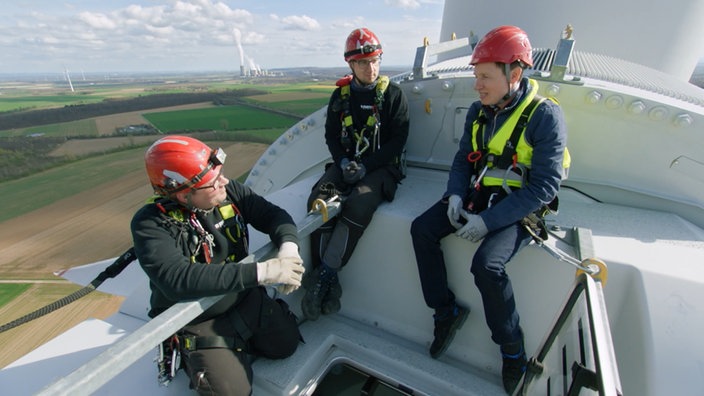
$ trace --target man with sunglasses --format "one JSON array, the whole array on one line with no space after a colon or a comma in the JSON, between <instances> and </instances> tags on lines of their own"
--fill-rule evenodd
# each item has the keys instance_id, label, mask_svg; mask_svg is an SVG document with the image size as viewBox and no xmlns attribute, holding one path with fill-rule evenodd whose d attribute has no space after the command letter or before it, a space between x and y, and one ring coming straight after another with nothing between
<instances>
[{"instance_id":1,"label":"man with sunglasses","mask_svg":"<svg viewBox=\"0 0 704 396\"><path fill-rule=\"evenodd\" d=\"M296 350L300 337L296 318L282 300L270 298L262 285L273 285L285 295L300 287L304 266L298 251L298 235L295 223L286 211L266 200L241 183L225 178L222 170L226 155L221 148L214 150L197 139L174 135L159 139L145 153L146 170L155 194L132 218L131 229L137 258L150 280L151 295L149 316L154 318L177 302L211 296L225 295L222 299L164 343L163 348L180 352L183 365L190 378L192 388L201 394L251 395L252 369L250 363L251 354L275 359L288 357ZM248 225L268 235L278 249L277 257L257 263L237 263L248 255ZM160 381L167 384L171 379L171 371L161 366ZM169 360L167 355L166 365L178 366L177 360Z\"/></svg>"},{"instance_id":2,"label":"man with sunglasses","mask_svg":"<svg viewBox=\"0 0 704 396\"><path fill-rule=\"evenodd\" d=\"M329 102L325 128L325 140L332 158L323 176L315 183L307 203L309 209L316 199L327 199L335 195L341 196L344 201L339 215L322 226L311 235L312 256L314 269L302 282L306 292L301 303L302 311L307 319L316 320L322 314L330 314L341 310L340 299L342 292L337 273L349 260L365 229L369 224L375 211L383 201L393 201L399 181L403 178L402 165L402 155L409 131L409 117L407 100L399 86L379 74L382 52L382 46L376 35L368 28L359 28L350 33L346 41L344 57L352 73L339 80Z\"/></svg>"}]
</instances>

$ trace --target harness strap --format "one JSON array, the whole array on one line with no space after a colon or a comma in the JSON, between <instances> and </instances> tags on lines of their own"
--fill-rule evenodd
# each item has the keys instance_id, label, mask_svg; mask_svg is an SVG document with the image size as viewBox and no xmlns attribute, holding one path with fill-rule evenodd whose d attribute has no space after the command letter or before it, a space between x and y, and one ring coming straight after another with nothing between
<instances>
[{"instance_id":1,"label":"harness strap","mask_svg":"<svg viewBox=\"0 0 704 396\"><path fill-rule=\"evenodd\" d=\"M223 227L227 236L232 242L237 243L241 238L245 237L245 244L248 237L247 228L244 223L241 213L238 207L232 202L227 201L224 205L218 206L218 210L224 222L224 226Z\"/></svg>"},{"instance_id":2,"label":"harness strap","mask_svg":"<svg viewBox=\"0 0 704 396\"><path fill-rule=\"evenodd\" d=\"M190 352L198 350L219 348L235 350L239 352L244 350L245 344L236 337L210 336L181 335L181 346L183 350Z\"/></svg>"},{"instance_id":3,"label":"harness strap","mask_svg":"<svg viewBox=\"0 0 704 396\"><path fill-rule=\"evenodd\" d=\"M519 140L535 108L546 99L546 98L536 94L531 101L522 112L514 128L510 137L507 141L505 146L501 154L494 164L494 166L502 169L506 169L514 165L514 157Z\"/></svg>"},{"instance_id":4,"label":"harness strap","mask_svg":"<svg viewBox=\"0 0 704 396\"><path fill-rule=\"evenodd\" d=\"M384 98L384 94L388 87L390 82L388 76L379 76L375 89L374 105L372 114L370 114L361 130L357 131L354 124L350 108L350 98L351 84L353 76L349 75L337 81L336 84L340 89L340 95L339 100L333 106L334 110L339 111L342 128L341 131L341 141L344 147L349 150L354 149L354 154L357 160L370 146L373 150L378 149L378 134L380 122L380 112L383 106Z\"/></svg>"}]
</instances>

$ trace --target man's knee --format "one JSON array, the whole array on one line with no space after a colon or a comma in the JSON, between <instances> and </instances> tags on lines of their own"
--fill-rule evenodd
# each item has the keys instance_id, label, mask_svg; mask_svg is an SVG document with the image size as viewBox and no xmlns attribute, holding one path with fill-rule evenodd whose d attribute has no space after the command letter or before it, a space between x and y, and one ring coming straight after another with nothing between
<instances>
[{"instance_id":1,"label":"man's knee","mask_svg":"<svg viewBox=\"0 0 704 396\"><path fill-rule=\"evenodd\" d=\"M410 232L413 241L426 241L438 243L440 239L450 234L444 230L440 231L440 226L437 220L433 218L428 212L419 216L412 221Z\"/></svg>"},{"instance_id":2,"label":"man's knee","mask_svg":"<svg viewBox=\"0 0 704 396\"><path fill-rule=\"evenodd\" d=\"M414 219L411 223L411 227L410 232L413 238L420 237L424 235L427 231L429 227L427 225L423 216L419 216Z\"/></svg>"},{"instance_id":3,"label":"man's knee","mask_svg":"<svg viewBox=\"0 0 704 396\"><path fill-rule=\"evenodd\" d=\"M473 256L470 272L474 275L476 284L478 285L482 282L492 281L496 281L505 277L505 262L494 254L493 255L490 249L482 249L481 245L480 247Z\"/></svg>"},{"instance_id":4,"label":"man's knee","mask_svg":"<svg viewBox=\"0 0 704 396\"><path fill-rule=\"evenodd\" d=\"M345 202L342 215L343 219L346 219L354 225L360 225L365 228L370 223L373 216L381 201L374 199L368 199L367 197L357 196L353 199L349 199Z\"/></svg>"}]
</instances>

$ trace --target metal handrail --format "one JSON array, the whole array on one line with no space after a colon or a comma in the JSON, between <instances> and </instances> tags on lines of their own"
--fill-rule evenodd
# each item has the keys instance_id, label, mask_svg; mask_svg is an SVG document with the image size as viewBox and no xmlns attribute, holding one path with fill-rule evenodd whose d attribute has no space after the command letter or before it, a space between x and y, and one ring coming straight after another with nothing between
<instances>
[{"instance_id":1,"label":"metal handrail","mask_svg":"<svg viewBox=\"0 0 704 396\"><path fill-rule=\"evenodd\" d=\"M572 367L573 372L572 379L568 384L567 377L563 372L562 392L567 395L578 394L581 388L585 387L603 396L614 396L623 395L611 336L602 285L586 273L581 273L576 279L572 290L550 330L541 344L536 355L530 359L523 383L514 393L514 395L531 395L545 392L545 386L538 390L537 383L543 379L546 383L549 378L546 368L546 361L551 354L556 354L560 356L557 360L564 359L561 347L556 344L560 335L573 330L568 326L573 323L568 321L571 315L576 312L576 308L584 308L586 312L585 318L589 334L582 340L589 343L582 348L590 348L593 355L593 367L587 367L590 362L583 361L579 362L573 361ZM566 366L566 362L562 361L562 371ZM580 356L582 360L586 360L584 356ZM584 302L580 307L579 302Z\"/></svg>"},{"instance_id":2,"label":"metal handrail","mask_svg":"<svg viewBox=\"0 0 704 396\"><path fill-rule=\"evenodd\" d=\"M111 346L96 357L66 376L46 386L37 395L47 396L66 395L88 395L93 393L132 364L221 299L223 295L202 298L195 301L177 303L132 333ZM336 216L340 209L340 201L326 201L325 217L321 211L311 211L306 217L303 224L298 226L299 237L306 236L319 227L329 218ZM271 255L275 249L270 241L242 261L258 261Z\"/></svg>"}]
</instances>

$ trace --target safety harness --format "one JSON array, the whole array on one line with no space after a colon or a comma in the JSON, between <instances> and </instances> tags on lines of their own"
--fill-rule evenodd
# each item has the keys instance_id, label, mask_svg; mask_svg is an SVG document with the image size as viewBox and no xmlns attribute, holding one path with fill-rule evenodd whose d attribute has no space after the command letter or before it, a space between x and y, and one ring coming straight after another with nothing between
<instances>
[{"instance_id":1,"label":"safety harness","mask_svg":"<svg viewBox=\"0 0 704 396\"><path fill-rule=\"evenodd\" d=\"M525 141L525 133L526 127L536 108L546 100L553 100L537 95L538 85L535 80L529 79L530 87L525 99L519 103L517 107L496 133L485 145L484 132L486 117L482 109L472 126L472 139L473 151L468 155L467 160L474 165L475 172L471 181L473 188L467 208L476 213L482 211L502 199L516 189L526 187L533 151L531 146ZM557 197L549 204L544 206L535 213L531 220L539 221L548 213L557 211ZM563 158L563 176L567 173L571 160L569 152L566 147Z\"/></svg>"},{"instance_id":2,"label":"safety harness","mask_svg":"<svg viewBox=\"0 0 704 396\"><path fill-rule=\"evenodd\" d=\"M198 257L202 257L206 265L215 262L234 262L246 256L248 245L248 231L246 225L239 209L234 203L227 201L216 208L223 220L213 227L218 229L239 248L237 252L229 256L224 260L220 260L215 253L215 243L216 235L205 228L194 212L171 200L159 195L149 198L148 203L154 203L161 213L164 221L177 229L176 233L187 232L191 234L188 238L189 243L190 261L193 265L198 261ZM177 371L181 368L181 353L189 353L196 350L218 348L225 348L240 352L247 350L247 342L252 336L252 331L234 308L227 313L237 334L233 336L197 336L180 331L162 342L158 347L157 365L158 369L158 381L160 385L167 386L173 379Z\"/></svg>"},{"instance_id":3,"label":"safety harness","mask_svg":"<svg viewBox=\"0 0 704 396\"><path fill-rule=\"evenodd\" d=\"M192 264L197 262L200 256L207 265L213 262L235 262L246 256L248 251L248 229L238 207L229 200L217 207L222 221L212 226L223 232L226 237L238 247L238 252L222 258L215 257L215 243L216 235L206 228L196 216L195 212L191 211L179 204L162 196L156 195L149 199L146 203L154 203L163 215L164 222L175 227L179 232L187 232L192 234L188 241L189 245L190 260Z\"/></svg>"},{"instance_id":4,"label":"safety harness","mask_svg":"<svg viewBox=\"0 0 704 396\"><path fill-rule=\"evenodd\" d=\"M374 102L372 107L372 111L360 131L355 127L350 107L350 94L353 75L348 75L337 81L336 84L340 89L340 97L333 105L333 110L339 112L342 126L341 135L341 142L344 148L349 152L353 152L355 161L359 161L363 153L370 149L375 152L380 146L379 133L381 124L380 113L383 107L384 94L389 85L390 79L386 76L380 76L377 81L375 88Z\"/></svg>"},{"instance_id":5,"label":"safety harness","mask_svg":"<svg viewBox=\"0 0 704 396\"><path fill-rule=\"evenodd\" d=\"M233 243L241 245L245 252L248 252L248 241L249 237L248 233L248 229L246 225L239 209L234 203L229 202L229 205L222 205L217 208L222 218L223 222L222 226L225 234ZM227 258L232 262L238 261L238 258L232 255Z\"/></svg>"}]
</instances>

